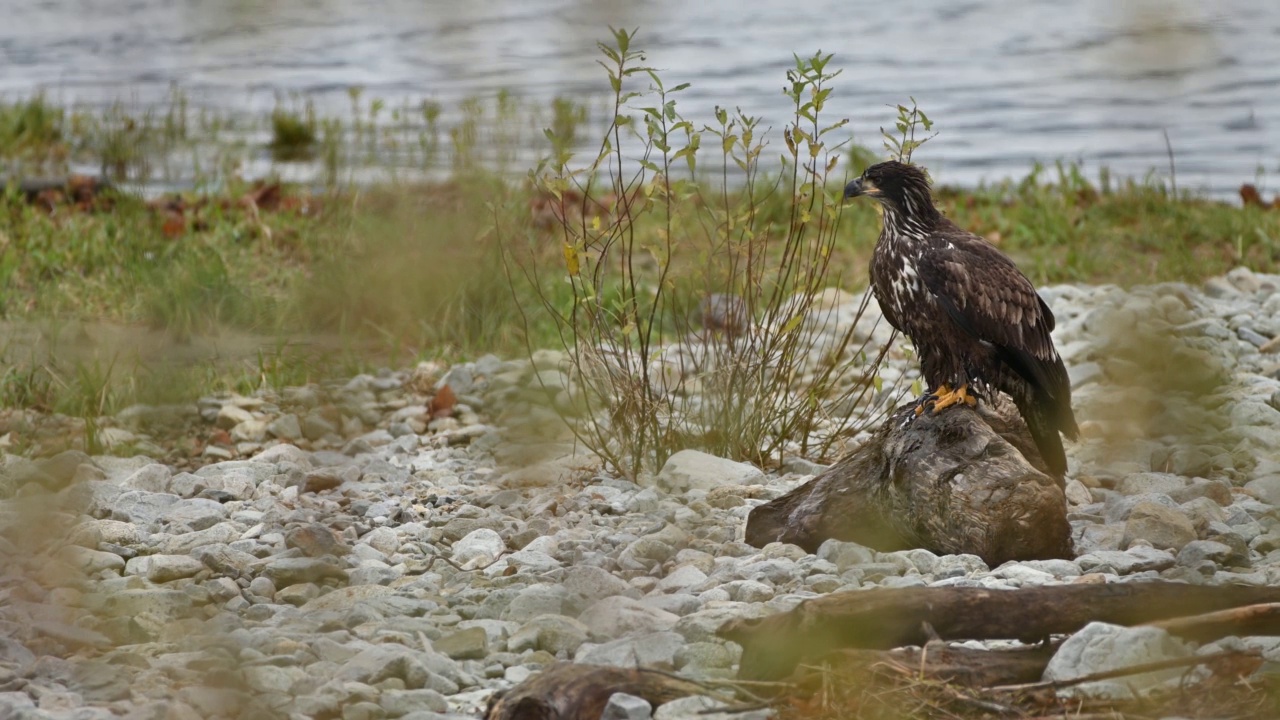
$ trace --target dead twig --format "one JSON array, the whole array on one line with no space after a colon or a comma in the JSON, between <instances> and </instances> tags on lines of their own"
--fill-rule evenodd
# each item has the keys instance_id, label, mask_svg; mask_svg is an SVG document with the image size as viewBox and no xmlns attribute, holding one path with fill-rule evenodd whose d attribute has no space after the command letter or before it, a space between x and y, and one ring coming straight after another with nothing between
<instances>
[{"instance_id":1,"label":"dead twig","mask_svg":"<svg viewBox=\"0 0 1280 720\"><path fill-rule=\"evenodd\" d=\"M469 568L465 568L461 566L454 561L442 555L437 555L430 558L422 571L424 573L430 571L433 566L437 561L441 561L460 572L472 572L483 571L494 565L502 558L510 553L510 551L503 550L491 562L481 567Z\"/></svg>"}]
</instances>

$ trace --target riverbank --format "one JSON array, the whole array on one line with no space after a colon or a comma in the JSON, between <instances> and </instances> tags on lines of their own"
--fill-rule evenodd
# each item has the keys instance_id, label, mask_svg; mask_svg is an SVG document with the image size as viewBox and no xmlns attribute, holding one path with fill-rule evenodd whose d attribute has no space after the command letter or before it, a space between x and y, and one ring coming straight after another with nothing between
<instances>
[{"instance_id":1,"label":"riverbank","mask_svg":"<svg viewBox=\"0 0 1280 720\"><path fill-rule=\"evenodd\" d=\"M136 402L191 401L203 390L251 390L423 359L459 359L494 351L508 357L555 344L556 330L546 313L521 314L521 307L539 307L536 289L504 270L503 252L525 248L547 276L565 273L557 222L548 223L544 194L473 172L446 183L381 185L355 190L314 191L276 183L239 183L212 194L181 193L148 200L107 190L77 199L75 193L8 194L0 206L0 309L10 329L0 347L6 370L0 384L2 404L82 414L95 405L109 412ZM1280 211L1175 196L1158 185L1092 183L1068 166L986 189L940 188L939 201L947 215L998 245L1037 283L1114 283L1125 286L1171 281L1200 282L1242 264L1264 273L1280 270ZM857 203L843 207L831 260L831 279L850 291L865 286L866 264L879 227L871 206ZM136 333L150 353L74 340L91 338L101 323ZM788 216L776 194L759 201L759 235L784 235ZM674 234L701 235L715 215L691 206L675 218ZM228 333L250 339L228 352L192 353ZM695 267L705 261L692 245L672 256L675 266ZM644 237L666 231L649 213L637 227ZM716 191L704 187L705 202L719 202ZM734 207L746 201L729 192L724 198ZM165 354L186 362L156 362Z\"/></svg>"}]
</instances>

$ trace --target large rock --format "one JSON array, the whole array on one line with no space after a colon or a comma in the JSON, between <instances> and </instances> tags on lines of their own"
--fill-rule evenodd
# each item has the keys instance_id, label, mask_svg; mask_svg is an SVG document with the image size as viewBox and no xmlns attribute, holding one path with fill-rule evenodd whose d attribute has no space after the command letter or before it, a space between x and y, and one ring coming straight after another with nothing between
<instances>
[{"instance_id":1,"label":"large rock","mask_svg":"<svg viewBox=\"0 0 1280 720\"><path fill-rule=\"evenodd\" d=\"M567 569L563 585L568 592L572 603L578 608L584 609L599 599L637 592L626 581L599 567L587 565L580 565Z\"/></svg>"},{"instance_id":2,"label":"large rock","mask_svg":"<svg viewBox=\"0 0 1280 720\"><path fill-rule=\"evenodd\" d=\"M507 544L496 531L488 528L476 528L453 544L451 555L453 561L460 565L466 566L469 562L474 566L477 562L486 565L495 560L502 551L507 550Z\"/></svg>"},{"instance_id":3,"label":"large rock","mask_svg":"<svg viewBox=\"0 0 1280 720\"><path fill-rule=\"evenodd\" d=\"M743 485L762 477L762 472L753 465L738 462L695 450L682 450L670 456L656 478L667 487L677 490L688 490L693 489L710 490L723 485Z\"/></svg>"},{"instance_id":4,"label":"large rock","mask_svg":"<svg viewBox=\"0 0 1280 720\"><path fill-rule=\"evenodd\" d=\"M508 641L508 650L517 653L532 650L544 650L554 655L564 652L571 654L588 639L588 628L581 622L562 615L542 615L531 620L511 635Z\"/></svg>"},{"instance_id":5,"label":"large rock","mask_svg":"<svg viewBox=\"0 0 1280 720\"><path fill-rule=\"evenodd\" d=\"M1175 552L1196 538L1196 531L1190 518L1180 509L1170 508L1157 503L1143 502L1133 508L1125 525L1124 537L1122 543L1124 547L1128 547L1138 540L1144 540L1159 549L1167 549Z\"/></svg>"},{"instance_id":6,"label":"large rock","mask_svg":"<svg viewBox=\"0 0 1280 720\"><path fill-rule=\"evenodd\" d=\"M561 585L530 585L519 592L510 602L502 613L502 619L513 622L524 623L540 615L561 615L568 594Z\"/></svg>"},{"instance_id":7,"label":"large rock","mask_svg":"<svg viewBox=\"0 0 1280 720\"><path fill-rule=\"evenodd\" d=\"M628 668L640 666L673 668L676 653L687 643L680 634L673 632L658 632L631 638L625 638L601 644L586 643L580 646L574 656L575 662L586 664L603 665Z\"/></svg>"},{"instance_id":8,"label":"large rock","mask_svg":"<svg viewBox=\"0 0 1280 720\"><path fill-rule=\"evenodd\" d=\"M1086 572L1101 572L1112 570L1121 575L1150 571L1160 571L1173 566L1176 558L1168 551L1144 545L1137 545L1125 551L1113 550L1100 550L1082 555L1076 560L1080 569Z\"/></svg>"},{"instance_id":9,"label":"large rock","mask_svg":"<svg viewBox=\"0 0 1280 720\"><path fill-rule=\"evenodd\" d=\"M745 540L758 548L775 541L796 544L812 552L828 539L851 541L886 551L923 547L939 554L973 553L994 567L1009 560L1068 558L1072 552L1064 493L1058 483L1044 472L1043 464L1020 416L1010 402L1001 400L993 405L982 403L976 408L955 406L940 413L914 416L914 403L899 407L865 445L798 489L750 511Z\"/></svg>"},{"instance_id":10,"label":"large rock","mask_svg":"<svg viewBox=\"0 0 1280 720\"><path fill-rule=\"evenodd\" d=\"M473 659L483 659L489 651L489 639L487 631L482 627L468 627L445 635L432 643L434 649L456 660Z\"/></svg>"},{"instance_id":11,"label":"large rock","mask_svg":"<svg viewBox=\"0 0 1280 720\"><path fill-rule=\"evenodd\" d=\"M743 711L729 708L725 703L705 695L699 695L675 699L659 706L653 714L653 720L766 720L774 715L768 708ZM714 712L723 708L725 712Z\"/></svg>"},{"instance_id":12,"label":"large rock","mask_svg":"<svg viewBox=\"0 0 1280 720\"><path fill-rule=\"evenodd\" d=\"M130 559L125 566L124 570L126 575L140 575L145 577L153 583L163 583L194 576L206 567L201 560L185 555L162 555L140 556Z\"/></svg>"},{"instance_id":13,"label":"large rock","mask_svg":"<svg viewBox=\"0 0 1280 720\"><path fill-rule=\"evenodd\" d=\"M671 630L679 619L677 615L654 607L638 600L621 595L604 598L591 605L579 618L589 631L592 638L598 641L622 635L632 635Z\"/></svg>"},{"instance_id":14,"label":"large rock","mask_svg":"<svg viewBox=\"0 0 1280 720\"><path fill-rule=\"evenodd\" d=\"M397 678L403 681L405 687L409 689L425 688L452 694L458 690L456 684L434 671L422 655L402 646L374 646L363 650L343 664L336 676L339 681L352 681L373 685L388 679Z\"/></svg>"},{"instance_id":15,"label":"large rock","mask_svg":"<svg viewBox=\"0 0 1280 720\"><path fill-rule=\"evenodd\" d=\"M1192 654L1191 646L1154 627L1125 627L1097 622L1087 625L1064 642L1046 667L1043 678L1047 681L1065 681L1101 672L1154 662L1187 657ZM1169 681L1175 681L1186 672L1186 668L1172 668L1167 670L1126 676L1112 680L1096 681L1060 689L1059 696L1113 699L1129 699L1143 695Z\"/></svg>"},{"instance_id":16,"label":"large rock","mask_svg":"<svg viewBox=\"0 0 1280 720\"><path fill-rule=\"evenodd\" d=\"M601 720L649 720L652 716L652 706L648 701L642 698L618 691L611 696L601 716Z\"/></svg>"},{"instance_id":17,"label":"large rock","mask_svg":"<svg viewBox=\"0 0 1280 720\"><path fill-rule=\"evenodd\" d=\"M122 484L124 488L149 492L162 493L167 491L172 472L168 466L152 463L142 467L125 478Z\"/></svg>"},{"instance_id":18,"label":"large rock","mask_svg":"<svg viewBox=\"0 0 1280 720\"><path fill-rule=\"evenodd\" d=\"M134 490L122 493L114 499L111 509L111 518L118 521L128 522L136 526L152 524L167 513L172 506L180 501L179 496L171 494Z\"/></svg>"},{"instance_id":19,"label":"large rock","mask_svg":"<svg viewBox=\"0 0 1280 720\"><path fill-rule=\"evenodd\" d=\"M346 573L339 565L328 558L279 558L271 561L264 567L261 576L270 580L279 588L298 583L318 583L328 578L346 579Z\"/></svg>"}]
</instances>

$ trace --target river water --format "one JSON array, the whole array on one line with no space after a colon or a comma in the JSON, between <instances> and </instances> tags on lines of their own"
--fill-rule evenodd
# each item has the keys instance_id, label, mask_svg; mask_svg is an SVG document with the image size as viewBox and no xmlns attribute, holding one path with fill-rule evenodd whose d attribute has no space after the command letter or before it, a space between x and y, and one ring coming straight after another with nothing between
<instances>
[{"instance_id":1,"label":"river water","mask_svg":"<svg viewBox=\"0 0 1280 720\"><path fill-rule=\"evenodd\" d=\"M1247 180L1280 190L1280 2L1269 0L935 0L917 2L714 0L510 0L503 2L388 0L11 0L0 17L0 96L11 100L42 91L63 103L162 103L176 85L200 105L230 112L266 112L286 93L312 98L323 111L347 111L351 85L395 105L431 99L453 109L466 97L492 95L503 88L538 104L562 95L601 105L607 88L594 43L608 36L608 25L641 29L635 43L648 51L647 63L664 70L669 85L691 82L680 106L695 119L709 119L714 106L739 107L780 128L789 109L781 90L794 53L832 52L843 71L829 109L833 117L848 116L854 139L878 146L878 127L891 125L894 112L885 105L913 96L938 124L939 134L916 158L946 182L962 184L1024 176L1035 161L1079 160L1091 174L1104 164L1120 176L1168 175L1167 134L1180 187L1226 197Z\"/></svg>"}]
</instances>

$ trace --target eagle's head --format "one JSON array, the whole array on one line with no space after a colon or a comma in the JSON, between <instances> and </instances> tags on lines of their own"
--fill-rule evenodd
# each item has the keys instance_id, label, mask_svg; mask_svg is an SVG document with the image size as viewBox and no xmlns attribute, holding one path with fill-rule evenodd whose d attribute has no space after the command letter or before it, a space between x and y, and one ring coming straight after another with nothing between
<instances>
[{"instance_id":1,"label":"eagle's head","mask_svg":"<svg viewBox=\"0 0 1280 720\"><path fill-rule=\"evenodd\" d=\"M886 161L868 167L860 177L853 180L845 187L844 198L866 196L876 199L888 210L899 216L917 216L926 217L936 214L930 190L930 182L924 170L916 166L896 161Z\"/></svg>"}]
</instances>

